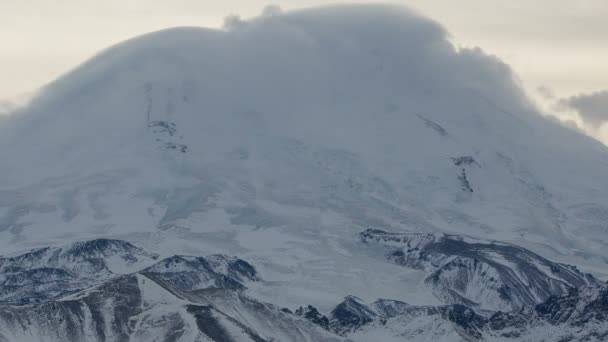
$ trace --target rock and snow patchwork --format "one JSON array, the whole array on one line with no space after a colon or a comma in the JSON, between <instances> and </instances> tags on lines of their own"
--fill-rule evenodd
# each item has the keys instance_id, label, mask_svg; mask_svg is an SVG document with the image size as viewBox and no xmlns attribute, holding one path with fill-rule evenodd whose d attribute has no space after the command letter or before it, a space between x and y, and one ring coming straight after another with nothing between
<instances>
[{"instance_id":1,"label":"rock and snow patchwork","mask_svg":"<svg viewBox=\"0 0 608 342\"><path fill-rule=\"evenodd\" d=\"M332 311L329 316L331 329L339 334L357 341L466 341L482 339L482 330L486 319L478 314L473 310L462 305L452 305L435 307L431 306L415 306L395 300L381 299L369 304L358 298L349 296Z\"/></svg>"},{"instance_id":2,"label":"rock and snow patchwork","mask_svg":"<svg viewBox=\"0 0 608 342\"><path fill-rule=\"evenodd\" d=\"M355 329L372 321L379 316L377 313L366 305L358 298L354 296L347 296L344 301L335 307L330 314L330 325L332 330L337 332L342 335L345 335L351 332Z\"/></svg>"},{"instance_id":3,"label":"rock and snow patchwork","mask_svg":"<svg viewBox=\"0 0 608 342\"><path fill-rule=\"evenodd\" d=\"M370 229L361 233L360 238L365 243L387 249L387 258L393 262L407 267L427 270L429 274L425 281L426 285L432 288L435 295L447 304L462 304L484 310L516 310L526 307L530 307L547 300L550 296L567 294L570 289L597 283L597 279L591 275L582 273L576 267L552 262L526 249L511 244L438 233L393 233Z\"/></svg>"},{"instance_id":4,"label":"rock and snow patchwork","mask_svg":"<svg viewBox=\"0 0 608 342\"><path fill-rule=\"evenodd\" d=\"M133 272L153 263L157 260L158 256L135 246L126 241L105 239L97 239L88 241L72 243L61 247L49 247L37 249L7 257L0 257L0 303L24 304L44 301L73 293L120 274Z\"/></svg>"},{"instance_id":5,"label":"rock and snow patchwork","mask_svg":"<svg viewBox=\"0 0 608 342\"><path fill-rule=\"evenodd\" d=\"M223 289L215 290L199 291L192 293L187 293L187 296L197 296L203 300L227 315L252 328L262 336L269 336L278 341L341 341L345 339L334 333L330 332L322 322L314 322L288 310L275 305L262 302L244 294L243 292Z\"/></svg>"},{"instance_id":6,"label":"rock and snow patchwork","mask_svg":"<svg viewBox=\"0 0 608 342\"><path fill-rule=\"evenodd\" d=\"M608 340L608 283L600 283L594 285L571 289L568 294L561 296L552 296L544 302L530 309L526 309L519 312L506 313L498 312L489 317L484 329L487 340L532 342L537 341L543 342L560 341L581 341L600 342Z\"/></svg>"},{"instance_id":7,"label":"rock and snow patchwork","mask_svg":"<svg viewBox=\"0 0 608 342\"><path fill-rule=\"evenodd\" d=\"M21 304L36 303L62 297L101 283L116 276L137 272L164 285L171 285L182 290L197 290L215 288L242 290L246 288L247 283L260 280L256 270L252 265L240 259L223 255L197 256L174 256L159 260L159 256L121 240L98 239L89 241L77 242L61 247L49 247L37 249L21 254L17 253L9 257L0 257L0 304Z\"/></svg>"},{"instance_id":8,"label":"rock and snow patchwork","mask_svg":"<svg viewBox=\"0 0 608 342\"><path fill-rule=\"evenodd\" d=\"M129 275L116 278L88 291L80 298L49 302L42 304L17 307L0 307L0 341L55 341L59 342L130 341L173 341L201 341L234 342L246 341L265 342L270 340L259 335L253 330L209 305L193 302L186 302L152 281L140 275Z\"/></svg>"},{"instance_id":9,"label":"rock and snow patchwork","mask_svg":"<svg viewBox=\"0 0 608 342\"><path fill-rule=\"evenodd\" d=\"M178 341L253 342L288 341L357 341L549 341L569 339L599 342L608 335L608 285L589 278L593 285L569 288L565 295L553 295L538 305L524 306L519 311L503 312L479 311L476 305L457 304L438 306L411 305L397 300L379 299L371 304L355 296L348 296L326 315L313 306L300 307L293 313L288 309L260 301L243 292L253 282L265 287L254 266L240 259L223 255L198 256L174 256L158 261L155 255L124 241L114 240L91 240L60 247L48 247L1 259L0 278L13 284L11 296L0 302L0 341L69 342L94 341L146 341L173 342ZM410 240L410 248L431 256L429 245L445 239L443 235L418 234ZM367 231L361 234L395 248L407 242L404 236L377 231ZM122 267L113 266L115 271L106 266L96 279L90 275L95 270L82 265L108 265L122 259ZM414 260L420 268L434 261L441 265L442 258L422 258ZM522 257L520 261L529 267L538 266L538 260ZM479 240L451 237L460 242L483 245ZM116 269L124 270L144 267L129 274L119 274ZM505 248L520 248L515 246L493 242ZM467 251L458 244L461 253ZM478 245L478 253L485 250ZM542 333L549 328L550 334Z\"/></svg>"},{"instance_id":10,"label":"rock and snow patchwork","mask_svg":"<svg viewBox=\"0 0 608 342\"><path fill-rule=\"evenodd\" d=\"M325 318L329 321L329 330L357 342L380 341L429 341L443 341L447 342L462 341L506 341L516 342L591 341L596 342L605 341L608 336L608 283L598 285L585 286L580 289L571 289L569 293L563 296L552 296L541 304L515 312L486 312L482 315L471 308L460 304L437 306L417 306L394 300L382 299L369 303L350 295L333 309L328 317L312 314L304 317L322 326ZM308 307L307 313L317 311Z\"/></svg>"},{"instance_id":11,"label":"rock and snow patchwork","mask_svg":"<svg viewBox=\"0 0 608 342\"><path fill-rule=\"evenodd\" d=\"M221 255L214 255L205 257L181 256L175 256L164 259L156 264L143 270L141 273L154 280L160 283L167 283L178 288L188 290L196 290L214 288L224 288L238 290L245 289L247 282L255 281L259 280L257 272L253 266L238 258Z\"/></svg>"},{"instance_id":12,"label":"rock and snow patchwork","mask_svg":"<svg viewBox=\"0 0 608 342\"><path fill-rule=\"evenodd\" d=\"M97 341L167 341L265 342L276 341L340 341L344 339L300 317L273 305L260 302L241 293L249 282L260 280L254 267L241 259L220 255L204 257L176 256L164 259L133 273L120 275L112 272L105 265L118 256L132 268L149 258L154 262L157 257L127 242L115 240L94 240L74 244L61 248L50 247L2 259L1 279L14 279L15 265L21 265L26 269L33 268L30 272L21 274L19 287L23 289L12 291L12 297L0 302L0 341L68 342ZM97 278L91 277L93 269L86 267L87 262L97 265L103 265ZM54 272L49 271L44 265L56 267ZM69 279L62 280L64 272Z\"/></svg>"}]
</instances>

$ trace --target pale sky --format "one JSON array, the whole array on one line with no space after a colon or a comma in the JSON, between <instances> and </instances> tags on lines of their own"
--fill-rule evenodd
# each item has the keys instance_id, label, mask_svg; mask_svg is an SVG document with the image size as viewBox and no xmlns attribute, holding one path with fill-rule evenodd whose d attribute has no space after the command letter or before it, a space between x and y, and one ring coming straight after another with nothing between
<instances>
[{"instance_id":1,"label":"pale sky","mask_svg":"<svg viewBox=\"0 0 608 342\"><path fill-rule=\"evenodd\" d=\"M226 15L237 14L243 17L256 16L267 4L275 4L286 10L324 4L363 2L387 3L387 1L269 0L67 0L0 0L0 100L17 100L74 67L99 51L115 43L139 34L174 26L197 26L220 27ZM537 95L536 88L543 87L549 90L556 99L608 89L608 0L536 0L532 1L476 0L402 0L391 2L409 6L441 23L452 34L454 43L460 46L477 46L509 63L533 96Z\"/></svg>"}]
</instances>

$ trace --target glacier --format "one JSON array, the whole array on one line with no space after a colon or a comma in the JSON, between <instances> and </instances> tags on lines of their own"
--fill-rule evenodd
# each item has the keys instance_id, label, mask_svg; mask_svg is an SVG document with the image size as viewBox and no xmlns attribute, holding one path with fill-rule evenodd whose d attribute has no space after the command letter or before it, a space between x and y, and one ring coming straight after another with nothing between
<instances>
[{"instance_id":1,"label":"glacier","mask_svg":"<svg viewBox=\"0 0 608 342\"><path fill-rule=\"evenodd\" d=\"M25 289L1 288L2 304L60 305L63 297L84 293L88 286L125 286L137 293L143 278L152 279L164 303L178 298L157 288L167 281L137 273L161 260L183 260L197 264L197 258L218 254L250 261L260 279L238 289L205 273L209 269L177 270L183 291L197 291L196 284L219 284L226 289L284 309L310 305L327 315L347 296L372 303L379 298L406 303L417 308L461 305L487 320L485 311L532 309L552 298L568 296L572 287L601 287L608 276L605 249L608 245L608 148L543 116L523 90L509 66L478 48L455 47L443 26L408 9L389 5L343 5L286 12L268 11L253 19L230 18L223 29L190 27L165 30L133 38L109 48L43 88L27 106L17 109L0 122L0 244L4 261L31 249L59 261L71 244L92 241L116 241L114 259L98 264L80 264L76 275L74 269L49 261L31 274L31 264L13 264L11 279ZM387 245L362 242L361 233L371 229L406 236L458 236L458 241L469 246L481 240L536 255L520 270L501 254L484 254L508 273L534 269L545 279L552 278L554 264L565 278L549 279L550 291L541 286L522 301L503 300L499 292L486 291L489 278L499 278L477 269L475 286L450 291L464 273L452 272L429 287L429 272L446 267L455 254L438 255L441 264L406 267L387 255ZM188 326L196 336L196 319L172 305L161 314L176 317L172 324ZM40 293L36 277L53 279L39 304L21 293ZM462 330L440 314L431 315L450 337ZM239 331L250 325L216 306ZM104 278L85 277L81 270L103 270ZM424 318L412 326L414 331L435 326ZM119 253L133 254L137 261L124 261ZM434 339L438 330L424 330ZM365 334L379 334L368 326Z\"/></svg>"}]
</instances>

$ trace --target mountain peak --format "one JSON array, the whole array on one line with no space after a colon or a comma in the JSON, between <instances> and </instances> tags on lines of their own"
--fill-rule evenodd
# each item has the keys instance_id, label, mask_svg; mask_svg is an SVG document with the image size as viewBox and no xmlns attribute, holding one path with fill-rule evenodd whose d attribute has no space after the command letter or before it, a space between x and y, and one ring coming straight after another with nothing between
<instances>
[{"instance_id":1,"label":"mountain peak","mask_svg":"<svg viewBox=\"0 0 608 342\"><path fill-rule=\"evenodd\" d=\"M345 6L264 15L221 30L182 28L149 34L113 46L51 84L30 104L0 124L0 199L0 249L10 251L96 239L102 239L72 246L70 269L49 262L62 256L63 247L50 247L31 255L37 274L28 274L28 266L8 264L12 284L23 284L23 275L54 280L52 299L72 289L73 273L114 277L140 265L160 284L178 283L190 296L220 288L237 296L254 295L275 300L277 306L294 308L308 302L322 312L330 312L327 300L354 294L363 299L390 298L403 303L450 304L458 320L472 310L520 309L591 283L593 278L562 263L575 264L585 271L606 272L605 250L608 245L608 149L543 117L516 82L508 65L478 49L455 48L442 26L410 11L387 7ZM347 297L338 313L364 322L377 313L375 305ZM154 252L148 254L111 239L134 241ZM236 255L256 262L254 266L222 255ZM135 253L137 263L121 257ZM36 282L27 293L39 293ZM155 255L176 257L160 260Z\"/></svg>"}]
</instances>

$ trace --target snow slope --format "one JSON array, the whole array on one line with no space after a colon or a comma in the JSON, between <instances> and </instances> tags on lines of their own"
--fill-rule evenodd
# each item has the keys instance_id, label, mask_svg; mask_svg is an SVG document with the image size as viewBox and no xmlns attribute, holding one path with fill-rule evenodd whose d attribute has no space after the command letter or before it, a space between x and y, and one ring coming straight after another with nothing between
<instances>
[{"instance_id":1,"label":"snow slope","mask_svg":"<svg viewBox=\"0 0 608 342\"><path fill-rule=\"evenodd\" d=\"M456 49L438 24L400 7L352 5L262 15L251 20L229 19L225 29L179 28L144 35L113 46L46 87L32 103L0 124L0 250L12 251L101 237L133 241L161 256L227 254L251 260L268 283L248 290L262 300L290 308L307 302L327 311L347 294L370 300L383 296L421 306L441 304L424 284L425 271L405 269L378 257L383 252L362 249L357 235L370 227L398 232L442 232L516 243L544 256L605 277L608 239L608 150L602 145L543 118L522 91L507 65L477 49Z\"/></svg>"}]
</instances>

